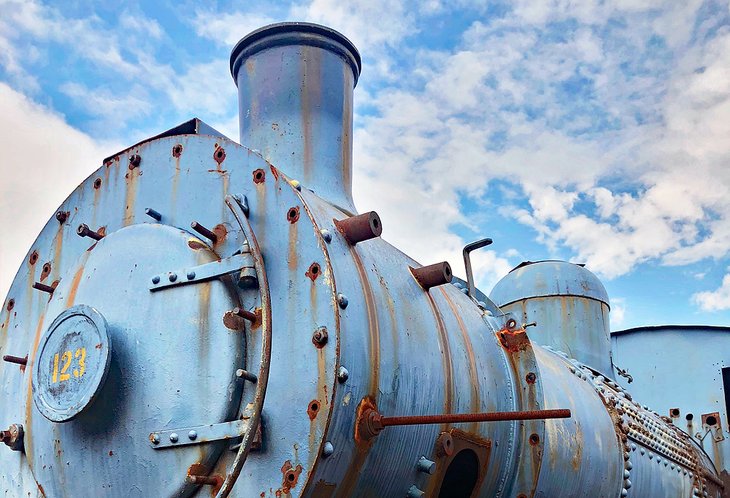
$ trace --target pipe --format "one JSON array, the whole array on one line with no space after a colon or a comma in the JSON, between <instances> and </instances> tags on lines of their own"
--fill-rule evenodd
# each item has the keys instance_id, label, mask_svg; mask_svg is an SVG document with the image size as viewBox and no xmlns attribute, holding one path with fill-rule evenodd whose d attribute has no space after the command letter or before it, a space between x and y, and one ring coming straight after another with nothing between
<instances>
[{"instance_id":1,"label":"pipe","mask_svg":"<svg viewBox=\"0 0 730 498\"><path fill-rule=\"evenodd\" d=\"M264 158L287 175L329 202L349 213L355 212L352 196L353 91L361 70L361 58L355 46L340 33L320 25L296 22L275 24L258 29L241 39L232 51L230 62L231 72L238 88L239 102L240 142L244 145L259 151Z\"/></svg>"}]
</instances>

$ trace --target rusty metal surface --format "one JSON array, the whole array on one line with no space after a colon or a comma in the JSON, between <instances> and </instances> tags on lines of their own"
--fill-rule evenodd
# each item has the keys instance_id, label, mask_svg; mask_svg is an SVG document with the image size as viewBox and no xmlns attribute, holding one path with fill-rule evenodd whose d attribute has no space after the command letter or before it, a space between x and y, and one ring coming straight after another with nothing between
<instances>
[{"instance_id":1,"label":"rusty metal surface","mask_svg":"<svg viewBox=\"0 0 730 498\"><path fill-rule=\"evenodd\" d=\"M241 96L243 137L278 165L198 124L179 127L110 157L61 204L29 250L0 312L0 352L28 362L0 361L0 427L23 427L24 453L0 445L0 488L13 497L113 496L353 497L438 496L451 485L470 497L688 496L692 491L718 498L722 484L706 454L691 438L637 403L619 385L565 353L548 351L533 341L542 334L562 334L566 324L583 327L604 319L608 303L592 285L579 289L557 287L571 298L596 301L601 311L573 319L545 311L538 328L528 328L527 309L505 310L475 302L460 282L432 287L413 277L421 265L379 238L379 217L358 218L351 203L352 90L360 67L353 48L327 30L297 27L290 38L280 25L249 38L234 53L234 72ZM113 346L108 376L97 397L75 419L53 424L33 404L34 370L50 368L40 351L56 317L77 305L93 306L105 317ZM386 414L430 414L417 425L392 425L377 438L364 438L356 421L370 410ZM187 273L242 258L250 250L253 262L200 279ZM337 220L367 220L366 237L355 236L361 229L339 229ZM189 280L188 284L149 288L154 276L172 278ZM231 428L244 433L240 440L227 430L208 437L201 427ZM544 420L545 411L569 408L570 418ZM717 406L695 422L711 429ZM19 448L18 429L0 434ZM154 438L164 436L171 443L158 450ZM481 423L483 412L503 420ZM294 89L291 103L281 94Z\"/></svg>"},{"instance_id":2,"label":"rusty metal surface","mask_svg":"<svg viewBox=\"0 0 730 498\"><path fill-rule=\"evenodd\" d=\"M542 261L516 268L498 282L490 294L491 299L505 312L512 312L521 324L531 324L530 334L535 343L560 350L602 372L606 376L613 377L612 357L609 333L609 299L604 287L598 278L582 266L560 261Z\"/></svg>"},{"instance_id":3,"label":"rusty metal surface","mask_svg":"<svg viewBox=\"0 0 730 498\"><path fill-rule=\"evenodd\" d=\"M665 325L653 327L645 327L613 332L611 337L616 366L626 370L634 379L630 385L623 377L618 381L639 400L649 406L658 413L669 417L676 426L687 432L713 462L726 487L730 493L730 417L726 400L728 386L723 381L730 366L730 328L698 326ZM707 416L717 414L715 418L716 424L710 426L706 424Z\"/></svg>"}]
</instances>

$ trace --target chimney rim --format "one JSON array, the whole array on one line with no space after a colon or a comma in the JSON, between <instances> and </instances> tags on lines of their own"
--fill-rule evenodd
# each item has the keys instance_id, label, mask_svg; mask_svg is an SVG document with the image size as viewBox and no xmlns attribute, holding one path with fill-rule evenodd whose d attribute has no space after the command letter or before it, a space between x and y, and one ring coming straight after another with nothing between
<instances>
[{"instance_id":1,"label":"chimney rim","mask_svg":"<svg viewBox=\"0 0 730 498\"><path fill-rule=\"evenodd\" d=\"M300 45L317 46L334 52L346 59L353 72L356 86L362 67L361 57L355 45L345 36L336 30L319 24L304 22L282 22L272 24L256 29L242 38L233 48L230 58L230 69L233 78L237 85L237 74L243 59L251 56L260 51L277 46Z\"/></svg>"}]
</instances>

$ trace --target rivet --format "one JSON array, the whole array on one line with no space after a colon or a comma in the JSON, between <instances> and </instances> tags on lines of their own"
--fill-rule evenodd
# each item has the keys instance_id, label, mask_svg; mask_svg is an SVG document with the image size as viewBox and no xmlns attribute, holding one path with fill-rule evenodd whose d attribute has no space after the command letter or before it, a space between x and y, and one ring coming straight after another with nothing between
<instances>
[{"instance_id":1,"label":"rivet","mask_svg":"<svg viewBox=\"0 0 730 498\"><path fill-rule=\"evenodd\" d=\"M332 235L330 231L326 229L322 229L321 228L320 233L322 237L326 243L330 243L332 239Z\"/></svg>"},{"instance_id":2,"label":"rivet","mask_svg":"<svg viewBox=\"0 0 730 498\"><path fill-rule=\"evenodd\" d=\"M178 442L179 438L177 433L171 433L169 437L169 440L173 443L174 443Z\"/></svg>"},{"instance_id":3,"label":"rivet","mask_svg":"<svg viewBox=\"0 0 730 498\"><path fill-rule=\"evenodd\" d=\"M160 438L159 434L155 433L153 434L152 434L150 439L153 444L159 444L160 442Z\"/></svg>"},{"instance_id":4,"label":"rivet","mask_svg":"<svg viewBox=\"0 0 730 498\"><path fill-rule=\"evenodd\" d=\"M630 480L629 479L625 479L624 482L624 488L628 490L629 489L631 488L632 484Z\"/></svg>"},{"instance_id":5,"label":"rivet","mask_svg":"<svg viewBox=\"0 0 730 498\"><path fill-rule=\"evenodd\" d=\"M152 283L156 285L157 284L160 282L160 277L158 276L154 276L152 279Z\"/></svg>"},{"instance_id":6,"label":"rivet","mask_svg":"<svg viewBox=\"0 0 730 498\"><path fill-rule=\"evenodd\" d=\"M194 279L196 275L194 271L191 271L187 273L187 278L188 280L192 280Z\"/></svg>"},{"instance_id":7,"label":"rivet","mask_svg":"<svg viewBox=\"0 0 730 498\"><path fill-rule=\"evenodd\" d=\"M340 308L343 309L347 308L347 307L349 303L348 298L343 294L339 293L337 296L337 302Z\"/></svg>"},{"instance_id":8,"label":"rivet","mask_svg":"<svg viewBox=\"0 0 730 498\"><path fill-rule=\"evenodd\" d=\"M623 477L624 475L624 479L628 479L630 476L630 472L628 470L624 470Z\"/></svg>"},{"instance_id":9,"label":"rivet","mask_svg":"<svg viewBox=\"0 0 730 498\"><path fill-rule=\"evenodd\" d=\"M337 378L339 383L343 383L347 381L349 377L349 372L344 366L340 366L338 370Z\"/></svg>"},{"instance_id":10,"label":"rivet","mask_svg":"<svg viewBox=\"0 0 730 498\"><path fill-rule=\"evenodd\" d=\"M332 443L328 441L324 444L322 451L322 454L323 458L327 458L333 454L334 452L334 447Z\"/></svg>"},{"instance_id":11,"label":"rivet","mask_svg":"<svg viewBox=\"0 0 730 498\"><path fill-rule=\"evenodd\" d=\"M621 497L624 498L628 496L628 491L626 489L622 489L621 492Z\"/></svg>"},{"instance_id":12,"label":"rivet","mask_svg":"<svg viewBox=\"0 0 730 498\"><path fill-rule=\"evenodd\" d=\"M197 432L194 430L190 430L188 434L188 438L191 440L196 440L198 436Z\"/></svg>"},{"instance_id":13,"label":"rivet","mask_svg":"<svg viewBox=\"0 0 730 498\"><path fill-rule=\"evenodd\" d=\"M168 280L171 282L175 282L177 279L177 275L175 273L171 273L170 275L169 273Z\"/></svg>"}]
</instances>

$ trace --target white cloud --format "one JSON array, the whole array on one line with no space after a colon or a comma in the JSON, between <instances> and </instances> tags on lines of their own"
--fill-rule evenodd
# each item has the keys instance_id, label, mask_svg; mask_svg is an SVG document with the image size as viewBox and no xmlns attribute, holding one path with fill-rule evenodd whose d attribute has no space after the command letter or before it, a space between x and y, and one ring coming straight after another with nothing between
<instances>
[{"instance_id":1,"label":"white cloud","mask_svg":"<svg viewBox=\"0 0 730 498\"><path fill-rule=\"evenodd\" d=\"M626 310L626 299L619 297L613 297L609 300L611 301L610 306L611 304L610 315L611 329L616 330L622 326L625 320Z\"/></svg>"},{"instance_id":2,"label":"white cloud","mask_svg":"<svg viewBox=\"0 0 730 498\"><path fill-rule=\"evenodd\" d=\"M12 237L0 237L0 299L4 297L17 270L35 238L69 193L101 164L101 160L111 152L122 149L118 144L100 144L67 124L62 116L32 101L3 83L0 84L0 150L4 150L0 168L0 225L12 228Z\"/></svg>"},{"instance_id":3,"label":"white cloud","mask_svg":"<svg viewBox=\"0 0 730 498\"><path fill-rule=\"evenodd\" d=\"M730 274L726 274L723 279L721 286L713 291L706 291L697 293L692 296L692 301L704 311L720 311L730 309Z\"/></svg>"}]
</instances>

